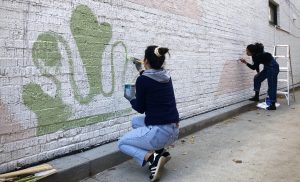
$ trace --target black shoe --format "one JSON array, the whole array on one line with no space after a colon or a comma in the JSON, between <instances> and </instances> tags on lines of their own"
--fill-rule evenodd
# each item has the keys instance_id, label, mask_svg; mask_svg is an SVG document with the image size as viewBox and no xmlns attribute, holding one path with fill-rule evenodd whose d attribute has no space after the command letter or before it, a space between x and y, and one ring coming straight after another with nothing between
<instances>
[{"instance_id":1,"label":"black shoe","mask_svg":"<svg viewBox=\"0 0 300 182\"><path fill-rule=\"evenodd\" d=\"M265 109L269 110L276 110L276 105L271 104L270 106Z\"/></svg>"},{"instance_id":2,"label":"black shoe","mask_svg":"<svg viewBox=\"0 0 300 182\"><path fill-rule=\"evenodd\" d=\"M259 100L259 98L257 97L253 97L248 100L250 101L254 101L258 102Z\"/></svg>"},{"instance_id":3,"label":"black shoe","mask_svg":"<svg viewBox=\"0 0 300 182\"><path fill-rule=\"evenodd\" d=\"M171 156L169 152L165 149L163 149L155 151L155 153L162 156L166 158L166 162L164 163L167 163L171 158ZM149 171L151 167L152 166L149 166Z\"/></svg>"},{"instance_id":4,"label":"black shoe","mask_svg":"<svg viewBox=\"0 0 300 182\"><path fill-rule=\"evenodd\" d=\"M160 178L163 167L167 161L165 157L160 154L154 153L154 156L153 161L150 166L149 168L151 173L150 177L149 177L151 182L153 182L157 180L159 180L159 178Z\"/></svg>"},{"instance_id":5,"label":"black shoe","mask_svg":"<svg viewBox=\"0 0 300 182\"><path fill-rule=\"evenodd\" d=\"M164 148L163 148L159 150L154 151L156 152L154 153L160 154L165 157L168 158L169 161L171 158L170 153Z\"/></svg>"},{"instance_id":6,"label":"black shoe","mask_svg":"<svg viewBox=\"0 0 300 182\"><path fill-rule=\"evenodd\" d=\"M169 152L165 150L164 150L161 155L166 158L166 164L171 158L171 156Z\"/></svg>"}]
</instances>

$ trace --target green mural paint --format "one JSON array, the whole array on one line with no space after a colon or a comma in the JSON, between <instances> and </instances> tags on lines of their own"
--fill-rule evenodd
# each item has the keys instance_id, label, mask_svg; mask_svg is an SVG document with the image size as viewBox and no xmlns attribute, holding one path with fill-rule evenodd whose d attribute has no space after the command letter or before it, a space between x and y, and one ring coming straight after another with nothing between
<instances>
[{"instance_id":1,"label":"green mural paint","mask_svg":"<svg viewBox=\"0 0 300 182\"><path fill-rule=\"evenodd\" d=\"M38 122L37 134L45 134L42 132L44 127L50 125L54 125L65 122L71 115L71 112L69 107L62 102L61 98L55 96L54 98L43 92L43 91L39 85L31 83L31 84L26 85L23 89L23 94L22 92L24 102L26 106L28 106L31 110L35 112L37 116Z\"/></svg>"},{"instance_id":2,"label":"green mural paint","mask_svg":"<svg viewBox=\"0 0 300 182\"><path fill-rule=\"evenodd\" d=\"M71 128L84 126L100 122L106 121L113 118L119 117L125 114L125 113L129 113L131 112L131 108L129 108L127 109L121 110L113 112L105 113L93 116L90 116L78 119L70 120L66 122L63 122L55 124L53 123L49 125L39 128L39 134L53 133L61 129L69 129Z\"/></svg>"},{"instance_id":3,"label":"green mural paint","mask_svg":"<svg viewBox=\"0 0 300 182\"><path fill-rule=\"evenodd\" d=\"M118 41L114 43L111 50L111 60L113 60L113 56L114 48L119 45L122 45L125 50L125 55L126 59L124 65L123 74L122 72L123 78L122 76L121 84L124 85L125 83L125 77L126 73L129 60L128 58L127 60L127 49L125 44L121 41Z\"/></svg>"},{"instance_id":4,"label":"green mural paint","mask_svg":"<svg viewBox=\"0 0 300 182\"><path fill-rule=\"evenodd\" d=\"M65 121L71 116L71 108L63 103L61 96L61 84L59 80L53 75L47 72L46 66L51 67L58 69L61 64L61 55L58 48L58 40L54 33L43 33L38 36L37 41L33 43L32 53L33 61L35 65L43 74L42 76L46 77L50 79L55 83L56 87L56 93L54 97L49 96L48 94L44 93L40 86L32 83L24 86L22 95L23 95L24 104L36 113L38 121L37 134L39 135L44 134L43 128L49 125L56 125ZM45 64L41 64L42 61Z\"/></svg>"},{"instance_id":5,"label":"green mural paint","mask_svg":"<svg viewBox=\"0 0 300 182\"><path fill-rule=\"evenodd\" d=\"M109 92L104 92L102 84L102 57L105 47L111 39L112 35L112 29L109 23L103 23L99 24L96 17L92 12L89 7L83 5L79 5L74 11L71 18L71 31L76 42L81 58L86 69L88 80L90 84L90 89L89 96L92 97L95 95L102 93L105 96L111 96L114 90L115 85L115 81L114 66L111 59L111 65L112 87Z\"/></svg>"},{"instance_id":6,"label":"green mural paint","mask_svg":"<svg viewBox=\"0 0 300 182\"><path fill-rule=\"evenodd\" d=\"M79 5L73 12L71 18L71 31L77 45L81 59L86 70L88 82L90 87L89 93L86 97L81 96L74 77L74 62L72 58L72 53L68 42L60 35L54 32L46 32L39 35L33 46L32 58L35 65L43 74L43 76L53 81L56 86L56 95L52 97L45 93L43 91L39 85L32 83L24 86L22 95L25 105L37 115L38 122L37 133L39 135L50 133L63 129L73 128L104 121L109 119L121 116L126 113L131 112L131 108L101 114L72 120L69 119L72 115L70 106L64 104L61 95L61 83L54 74L49 73L47 68L54 68L57 72L61 65L61 60L62 56L59 47L59 42L66 51L70 70L70 82L75 94L75 99L81 104L87 104L91 102L95 96L101 94L106 97L112 96L115 88L115 76L113 60L113 56L114 48L119 45L123 47L125 52L126 58L124 65L123 76L121 81L124 85L125 75L128 63L126 45L120 41L115 42L112 46L111 51L111 66L112 86L109 92L103 91L102 78L102 56L105 48L111 39L112 35L112 29L110 24L104 22L99 24L96 17L88 7L84 5Z\"/></svg>"},{"instance_id":7,"label":"green mural paint","mask_svg":"<svg viewBox=\"0 0 300 182\"><path fill-rule=\"evenodd\" d=\"M59 62L61 59L61 55L58 48L58 43L56 37L48 33L44 33L39 35L36 42L34 43L33 48L33 55L32 53L33 61L34 59L36 65L39 65L38 60L44 61L44 65L47 66L57 66Z\"/></svg>"}]
</instances>

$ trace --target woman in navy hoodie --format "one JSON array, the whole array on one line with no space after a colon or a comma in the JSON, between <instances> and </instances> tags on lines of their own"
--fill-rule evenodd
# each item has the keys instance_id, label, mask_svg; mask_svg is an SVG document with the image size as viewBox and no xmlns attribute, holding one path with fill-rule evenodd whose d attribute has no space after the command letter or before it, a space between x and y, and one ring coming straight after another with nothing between
<instances>
[{"instance_id":1,"label":"woman in navy hoodie","mask_svg":"<svg viewBox=\"0 0 300 182\"><path fill-rule=\"evenodd\" d=\"M169 152L165 151L165 147L173 143L178 138L179 130L179 115L177 110L174 92L171 78L168 72L163 67L165 60L165 54L168 53L170 49L156 46L148 46L145 52L144 63L145 71L141 71L139 76L136 81L136 92L135 96L124 94L125 98L130 101L132 108L143 115L134 117L132 120L132 125L133 129L120 138L118 146L121 151L131 156L142 166L149 162L149 168L151 173L150 178L151 182L160 179L161 171L166 162L171 159Z\"/></svg>"}]
</instances>

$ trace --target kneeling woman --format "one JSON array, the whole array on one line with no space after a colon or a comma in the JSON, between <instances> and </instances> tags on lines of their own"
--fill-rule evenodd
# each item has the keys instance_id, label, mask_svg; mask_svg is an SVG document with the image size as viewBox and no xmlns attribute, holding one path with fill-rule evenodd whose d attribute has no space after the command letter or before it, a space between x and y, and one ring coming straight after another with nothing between
<instances>
[{"instance_id":1,"label":"kneeling woman","mask_svg":"<svg viewBox=\"0 0 300 182\"><path fill-rule=\"evenodd\" d=\"M142 114L145 113L145 115L134 117L132 121L132 126L134 129L124 135L119 141L118 146L121 151L131 156L143 167L148 162L150 166L149 168L151 173L150 178L151 181L157 181L160 177L162 168L167 161L170 160L170 154L164 148L174 142L178 137L179 131L178 127L179 119L179 115L177 110L174 92L171 78L169 74L163 67L165 60L165 55L169 50L166 48L155 46L149 46L145 51L144 63L145 71L142 71L136 81L136 92L135 97L124 94L125 98L129 100L133 109Z\"/></svg>"},{"instance_id":2,"label":"kneeling woman","mask_svg":"<svg viewBox=\"0 0 300 182\"><path fill-rule=\"evenodd\" d=\"M247 65L250 69L255 70L259 70L259 65L263 63L264 67L263 70L257 74L254 78L254 86L255 96L248 100L255 101L259 101L259 94L261 86L261 84L267 77L268 85L268 95L270 99L271 103L271 105L266 109L269 110L276 110L276 106L275 104L277 100L277 85L279 69L279 65L270 53L264 52L264 47L261 43L257 43L255 44L251 44L247 46L246 52L248 56L252 56L253 64L251 64L247 63L244 59L241 59L241 62Z\"/></svg>"}]
</instances>

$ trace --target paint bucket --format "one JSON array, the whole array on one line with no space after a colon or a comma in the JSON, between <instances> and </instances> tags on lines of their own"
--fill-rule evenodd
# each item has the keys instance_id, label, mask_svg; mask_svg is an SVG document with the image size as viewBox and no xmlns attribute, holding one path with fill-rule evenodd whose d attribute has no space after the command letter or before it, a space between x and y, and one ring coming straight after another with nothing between
<instances>
[{"instance_id":1,"label":"paint bucket","mask_svg":"<svg viewBox=\"0 0 300 182\"><path fill-rule=\"evenodd\" d=\"M135 85L133 84L125 84L124 86L124 90L126 95L134 97L135 95Z\"/></svg>"}]
</instances>

